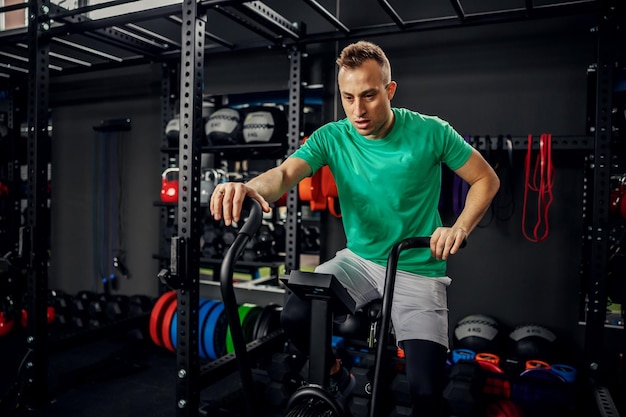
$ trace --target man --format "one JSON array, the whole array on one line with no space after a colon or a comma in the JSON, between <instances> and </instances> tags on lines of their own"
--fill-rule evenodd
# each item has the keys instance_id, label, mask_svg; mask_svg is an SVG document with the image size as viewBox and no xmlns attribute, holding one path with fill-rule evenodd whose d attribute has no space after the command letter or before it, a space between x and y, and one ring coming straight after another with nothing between
<instances>
[{"instance_id":1,"label":"man","mask_svg":"<svg viewBox=\"0 0 626 417\"><path fill-rule=\"evenodd\" d=\"M446 275L446 260L460 248L486 212L499 187L499 179L488 163L446 122L438 118L390 106L398 85L391 78L390 63L381 48L369 42L361 41L345 47L337 61L339 89L346 119L326 124L315 131L303 145L280 165L267 171L247 183L225 183L217 186L211 199L211 212L216 220L224 219L226 226L239 219L243 200L247 196L259 201L264 211L270 211L268 202L275 201L300 181L325 165L329 166L336 180L347 244L335 257L317 267L315 271L335 275L360 307L382 295L387 257L392 246L403 238L431 235L430 248L404 251L399 261L392 310L392 320L397 342L404 351L413 407L413 416L438 416L441 412L448 339L448 323L446 289L451 281ZM452 226L443 228L438 210L442 162L470 185L464 208ZM292 343L304 353L308 353L310 303L291 294L283 309L280 321ZM346 393L354 384L354 378L334 359L329 365L332 389Z\"/></svg>"}]
</instances>

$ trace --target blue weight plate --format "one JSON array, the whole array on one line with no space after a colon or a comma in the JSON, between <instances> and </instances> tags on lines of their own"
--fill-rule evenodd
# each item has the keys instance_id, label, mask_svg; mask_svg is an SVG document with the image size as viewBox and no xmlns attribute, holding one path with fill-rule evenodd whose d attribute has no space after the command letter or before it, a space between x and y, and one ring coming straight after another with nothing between
<instances>
[{"instance_id":1,"label":"blue weight plate","mask_svg":"<svg viewBox=\"0 0 626 417\"><path fill-rule=\"evenodd\" d=\"M172 321L170 327L170 336L173 346L176 350L177 344L177 312L175 312L172 318ZM203 314L206 314L206 310L209 306L214 304L216 302L213 300L201 299L199 305L199 323L202 323ZM205 354L200 347L200 340L199 342L199 355L201 358Z\"/></svg>"},{"instance_id":2,"label":"blue weight plate","mask_svg":"<svg viewBox=\"0 0 626 417\"><path fill-rule=\"evenodd\" d=\"M224 308L223 302L219 302L211 312L202 331L202 339L209 359L214 360L224 355L226 331L228 326L227 319Z\"/></svg>"},{"instance_id":3,"label":"blue weight plate","mask_svg":"<svg viewBox=\"0 0 626 417\"><path fill-rule=\"evenodd\" d=\"M199 357L202 359L212 359L204 344L204 333L206 328L206 324L212 312L220 303L219 301L215 300L207 300L207 304L205 304L199 313L198 328L198 347Z\"/></svg>"}]
</instances>

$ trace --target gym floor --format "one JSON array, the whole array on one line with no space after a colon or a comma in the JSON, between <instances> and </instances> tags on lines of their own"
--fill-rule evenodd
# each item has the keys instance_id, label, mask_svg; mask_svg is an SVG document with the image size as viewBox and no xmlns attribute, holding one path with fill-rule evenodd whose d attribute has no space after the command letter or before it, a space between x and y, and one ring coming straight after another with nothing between
<instances>
[{"instance_id":1,"label":"gym floor","mask_svg":"<svg viewBox=\"0 0 626 417\"><path fill-rule=\"evenodd\" d=\"M175 357L142 340L119 337L98 340L49 355L49 392L51 399L50 404L40 409L29 411L21 411L15 415L84 417L117 416L171 417L173 413L175 386L173 380L175 365ZM4 352L6 346L9 351L2 355L0 382L5 401L9 404L14 396L8 395L16 382L18 369L25 351L23 335L15 334L1 346Z\"/></svg>"},{"instance_id":2,"label":"gym floor","mask_svg":"<svg viewBox=\"0 0 626 417\"><path fill-rule=\"evenodd\" d=\"M49 355L49 387L51 400L49 404L36 410L26 410L22 407L15 411L15 396L11 395L15 386L17 372L25 352L24 334L13 333L0 339L0 393L1 397L0 415L8 417L16 416L50 417L172 417L175 413L175 380L176 358L172 353L154 345L151 341L127 335L101 339ZM239 386L239 377L236 373L220 381L217 385L201 392L201 403L207 403L216 392L234 390ZM276 417L278 410L266 409L261 417ZM237 415L211 413L207 415Z\"/></svg>"},{"instance_id":3,"label":"gym floor","mask_svg":"<svg viewBox=\"0 0 626 417\"><path fill-rule=\"evenodd\" d=\"M49 386L51 400L49 404L36 410L26 410L22 407L15 411L14 389L18 370L26 352L24 333L16 332L0 338L0 417L112 417L171 417L175 415L175 382L176 358L172 353L156 346L149 340L131 333L99 339L49 354ZM241 396L239 374L235 373L200 391L200 417L237 417L246 415L245 409L235 410L230 406L222 408L215 406L217 400L227 398L228 402L244 408L246 401ZM284 406L272 406L265 404L259 410L259 417L284 417ZM567 417L596 415L587 409L582 414L578 411L557 415ZM623 406L623 399L614 395L619 407ZM538 413L543 417L546 413Z\"/></svg>"}]
</instances>

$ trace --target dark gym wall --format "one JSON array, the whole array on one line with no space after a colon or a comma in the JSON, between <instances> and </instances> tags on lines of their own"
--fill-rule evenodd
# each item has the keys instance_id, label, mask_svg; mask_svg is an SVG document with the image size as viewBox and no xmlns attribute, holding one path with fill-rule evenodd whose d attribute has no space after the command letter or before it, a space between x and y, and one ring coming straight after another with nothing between
<instances>
[{"instance_id":1,"label":"dark gym wall","mask_svg":"<svg viewBox=\"0 0 626 417\"><path fill-rule=\"evenodd\" d=\"M595 41L589 30L592 24L588 19L567 18L415 34L377 40L388 51L394 77L400 83L393 104L399 107L408 107L447 119L462 135L509 134L518 137L551 133L557 136L585 136L587 103L587 66L595 61ZM514 191L515 211L511 220L490 219L491 211L472 235L467 248L451 259L448 271L454 282L449 289L450 331L459 319L469 314L480 313L491 315L508 327L527 322L540 323L550 328L563 339L564 345L580 349L583 329L578 323L581 251L583 231L582 216L584 151L553 151L555 167L554 202L549 211L549 238L542 243L531 243L522 236L523 176L524 151L515 151L512 183L502 183ZM528 205L527 231L531 232L536 220L536 193L532 193Z\"/></svg>"},{"instance_id":2,"label":"dark gym wall","mask_svg":"<svg viewBox=\"0 0 626 417\"><path fill-rule=\"evenodd\" d=\"M125 263L130 273L128 279L119 278L119 292L129 294L158 294L158 263L152 257L158 250L159 224L159 210L152 204L159 199L161 165L160 78L159 67L146 67L87 74L82 76L55 78L51 87L51 100L53 127L52 177L53 189L51 227L52 231L51 269L49 287L61 289L73 294L80 290L102 291L93 264L94 255L93 210L94 198L93 175L94 145L99 133L92 129L104 120L131 118L131 131L114 134L121 141L122 177L122 208L125 242Z\"/></svg>"},{"instance_id":3,"label":"dark gym wall","mask_svg":"<svg viewBox=\"0 0 626 417\"><path fill-rule=\"evenodd\" d=\"M510 134L517 137L550 133L556 136L581 136L586 134L587 100L587 68L595 59L596 44L589 29L593 23L585 18L564 18L482 27L466 28L374 38L386 51L391 61L393 77L399 84L393 105L439 116L447 120L463 135ZM458 320L469 314L480 313L491 315L501 321L503 332L518 324L531 322L542 324L553 330L576 355L580 353L584 328L578 324L581 252L583 232L583 172L585 151L554 151L555 171L554 200L549 213L549 238L542 243L530 243L522 234L522 218L524 178L523 169L525 150L515 152L513 160L514 171L510 181L503 182L502 187L513 190L515 209L512 219L504 221L489 212L470 238L468 247L451 259L448 273L454 280L449 290L450 332ZM536 200L531 192L526 229L531 232L536 220ZM326 242L331 246L336 242L342 243L340 236ZM344 117L339 103L337 117ZM347 43L330 48L334 52ZM325 249L331 255L337 248Z\"/></svg>"},{"instance_id":4,"label":"dark gym wall","mask_svg":"<svg viewBox=\"0 0 626 417\"><path fill-rule=\"evenodd\" d=\"M399 87L393 105L442 116L464 135L509 134L519 136L549 132L560 136L585 134L587 66L595 60L595 45L587 18L564 18L510 24L412 33L375 38L388 52ZM91 127L106 118L131 117L134 127L129 133L128 184L129 267L136 277L123 284L134 291L148 293L156 288L157 266L151 255L157 251L158 208L151 206L159 191L161 128L157 66L127 70L133 78L124 81L122 89L115 89L119 75L99 74L99 88L80 77L80 85L91 85L89 95L77 90L56 92L62 103L54 108L52 281L71 290L87 288L91 284L90 239L90 141L95 135ZM582 234L582 174L583 154L576 152L555 152L556 179L554 192L555 201L550 211L550 236L544 243L529 243L521 235L522 171L523 151L517 151L514 160L516 169L513 181L517 211L510 221L493 220L489 225L474 232L467 247L450 262L449 274L454 280L449 292L451 328L461 316L478 312L492 315L508 326L529 321L545 324L577 348L581 347L582 327L577 324ZM209 56L206 66L205 93L219 94L287 89L288 61L284 51L267 51ZM308 46L309 57L305 61L306 79L313 83L325 83L330 96L335 93L334 59L343 42ZM334 222L325 250L332 253L334 244L342 245L340 223ZM326 110L330 119L344 115L331 99ZM142 70L149 75L143 79L136 72Z\"/></svg>"}]
</instances>

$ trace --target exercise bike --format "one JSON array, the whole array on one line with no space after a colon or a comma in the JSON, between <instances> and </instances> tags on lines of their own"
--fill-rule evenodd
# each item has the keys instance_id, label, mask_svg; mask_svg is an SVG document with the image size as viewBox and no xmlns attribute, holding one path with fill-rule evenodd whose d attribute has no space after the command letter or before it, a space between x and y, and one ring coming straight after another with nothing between
<instances>
[{"instance_id":1,"label":"exercise bike","mask_svg":"<svg viewBox=\"0 0 626 417\"><path fill-rule=\"evenodd\" d=\"M220 288L230 329L244 396L246 400L246 412L249 417L257 415L256 405L258 404L248 351L239 317L237 300L234 292L233 279L234 265L242 254L248 242L260 227L263 214L260 205L254 200L246 197L243 207L244 212L249 210L249 215L224 256L220 271ZM354 313L355 302L334 276L294 271L286 284L289 288L304 297L311 297L313 306L312 323L312 340L319 340L324 344L331 338L333 313L338 314ZM323 372L326 359L323 355L319 357L315 356L310 360L310 382L296 391L290 400L290 404L298 402L301 397L306 403L308 398L322 398L321 404L324 410L331 406L332 415L313 407L310 414L302 414L299 410L296 415L290 412L286 415L319 417L324 416L349 416L349 410L336 402L329 392L321 388L328 385L329 377L328 372ZM316 342L315 349L319 349ZM288 408L295 407L288 404Z\"/></svg>"},{"instance_id":2,"label":"exercise bike","mask_svg":"<svg viewBox=\"0 0 626 417\"><path fill-rule=\"evenodd\" d=\"M309 375L308 382L294 392L289 399L286 408L286 417L352 417L347 403L337 400L327 389L330 377L326 368L326 347L331 341L334 315L354 314L356 304L347 291L333 275L292 271L289 278L280 279L290 290L302 297L310 298L312 303L310 352L316 352L309 358ZM239 318L232 280L234 264L244 251L246 245L260 226L263 214L260 205L254 200L247 198L244 203L244 209L250 208L249 215L223 259L220 274L221 291L231 331L234 350L237 359L248 415L256 416L254 383L247 348ZM386 339L390 332L391 312L398 260L402 251L414 248L428 248L430 244L430 237L411 237L400 241L393 246L388 257L385 279L384 291L381 308L368 310L376 312L374 317L370 317L377 325L378 342L376 348L373 380L371 386L371 396L369 417L379 417L382 408L381 383L386 351ZM369 304L381 302L376 300Z\"/></svg>"},{"instance_id":3,"label":"exercise bike","mask_svg":"<svg viewBox=\"0 0 626 417\"><path fill-rule=\"evenodd\" d=\"M288 288L301 297L310 299L312 304L311 325L311 338L308 383L297 389L288 400L286 417L352 417L349 408L343 401L338 401L326 388L330 379L326 365L326 347L330 342L333 323L333 314L355 314L355 302L334 276L329 274L307 273L300 271L292 271L288 279L281 279ZM382 401L380 397L381 390L382 366L386 352L386 338L390 331L390 322L392 301L399 256L402 251L413 248L428 248L430 244L430 237L413 237L402 240L393 246L388 257L382 306L377 317L379 339L377 343L369 413L369 417L380 417Z\"/></svg>"}]
</instances>

